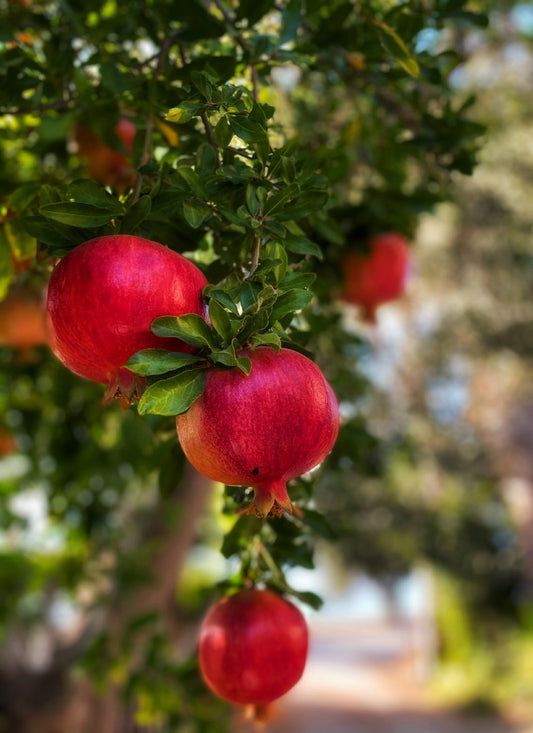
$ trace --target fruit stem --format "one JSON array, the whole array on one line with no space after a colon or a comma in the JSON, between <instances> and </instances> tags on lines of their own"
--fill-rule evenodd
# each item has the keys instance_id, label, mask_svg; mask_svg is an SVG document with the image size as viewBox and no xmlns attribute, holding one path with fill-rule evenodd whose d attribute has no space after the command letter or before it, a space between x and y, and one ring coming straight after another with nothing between
<instances>
[{"instance_id":1,"label":"fruit stem","mask_svg":"<svg viewBox=\"0 0 533 733\"><path fill-rule=\"evenodd\" d=\"M270 718L271 713L269 704L259 704L255 705L251 704L246 706L245 715L246 719L255 723L257 727L264 727Z\"/></svg>"},{"instance_id":2,"label":"fruit stem","mask_svg":"<svg viewBox=\"0 0 533 733\"><path fill-rule=\"evenodd\" d=\"M372 325L377 325L377 305L367 305L363 307L363 320Z\"/></svg>"},{"instance_id":3,"label":"fruit stem","mask_svg":"<svg viewBox=\"0 0 533 733\"><path fill-rule=\"evenodd\" d=\"M286 591L287 587L287 584L281 570L274 560L271 554L262 541L257 537L257 547L261 556L277 583L281 585Z\"/></svg>"}]
</instances>

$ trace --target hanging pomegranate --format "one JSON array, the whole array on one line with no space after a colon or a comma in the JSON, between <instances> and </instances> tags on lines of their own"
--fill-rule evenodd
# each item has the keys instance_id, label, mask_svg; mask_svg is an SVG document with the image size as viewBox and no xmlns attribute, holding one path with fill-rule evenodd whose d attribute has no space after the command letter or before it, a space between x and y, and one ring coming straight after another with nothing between
<instances>
[{"instance_id":1,"label":"hanging pomegranate","mask_svg":"<svg viewBox=\"0 0 533 733\"><path fill-rule=\"evenodd\" d=\"M89 128L82 126L76 126L73 133L73 139L76 145L76 153L86 161L88 176L99 183L110 186L118 193L122 193L134 184L136 176L134 166L125 154L108 146L99 135ZM114 131L129 156L132 152L134 139L136 132L136 128L133 122L125 117L121 117L115 126Z\"/></svg>"},{"instance_id":2,"label":"hanging pomegranate","mask_svg":"<svg viewBox=\"0 0 533 733\"><path fill-rule=\"evenodd\" d=\"M305 667L308 649L308 628L302 613L291 603L269 590L246 589L219 601L209 610L200 627L198 649L200 669L205 682L219 697L236 704L259 706L265 705L280 697L290 690L301 678Z\"/></svg>"},{"instance_id":3,"label":"hanging pomegranate","mask_svg":"<svg viewBox=\"0 0 533 733\"><path fill-rule=\"evenodd\" d=\"M211 368L207 370L205 391L186 412L176 417L178 436L186 456L196 469L211 479L231 485L254 487L254 499L248 511L258 516L294 511L287 492L286 482L310 470L319 464L332 449L339 430L339 411L336 397L317 365L305 356L285 348L278 353L272 348L263 346L241 353L250 359L252 368L248 377L238 369Z\"/></svg>"},{"instance_id":4,"label":"hanging pomegranate","mask_svg":"<svg viewBox=\"0 0 533 733\"><path fill-rule=\"evenodd\" d=\"M409 264L409 248L407 240L399 234L394 232L390 232L377 235L370 239L368 252L351 251L346 254L342 264L344 284L343 299L348 302L361 306L365 320L373 323L376 319L376 309L383 303L399 298L405 290Z\"/></svg>"},{"instance_id":5,"label":"hanging pomegranate","mask_svg":"<svg viewBox=\"0 0 533 733\"><path fill-rule=\"evenodd\" d=\"M24 350L47 343L47 336L44 301L43 294L32 290L22 284L12 287L5 299L0 302L0 345L5 345L18 350Z\"/></svg>"},{"instance_id":6,"label":"hanging pomegranate","mask_svg":"<svg viewBox=\"0 0 533 733\"><path fill-rule=\"evenodd\" d=\"M108 398L119 397L130 399L138 395L145 382L123 366L130 356L140 350L148 348L165 348L171 351L192 352L193 348L177 339L156 337L150 330L151 321L159 316L192 313L204 316L205 312L201 292L207 281L202 272L183 256L158 243L131 235L111 235L90 240L72 250L61 260L52 273L47 292L47 315L51 348L60 360L72 371L85 378L108 385Z\"/></svg>"}]
</instances>

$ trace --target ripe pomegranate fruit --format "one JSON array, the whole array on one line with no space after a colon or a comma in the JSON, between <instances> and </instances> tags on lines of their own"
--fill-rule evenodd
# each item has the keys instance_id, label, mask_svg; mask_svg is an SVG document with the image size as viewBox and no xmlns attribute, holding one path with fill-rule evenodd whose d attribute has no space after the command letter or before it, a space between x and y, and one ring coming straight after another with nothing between
<instances>
[{"instance_id":1,"label":"ripe pomegranate fruit","mask_svg":"<svg viewBox=\"0 0 533 733\"><path fill-rule=\"evenodd\" d=\"M16 440L8 430L0 426L0 458L10 455L16 451L18 447Z\"/></svg>"},{"instance_id":2,"label":"ripe pomegranate fruit","mask_svg":"<svg viewBox=\"0 0 533 733\"><path fill-rule=\"evenodd\" d=\"M261 346L252 351L241 352L251 360L252 368L248 377L239 370L214 367L207 370L205 391L186 412L176 417L177 434L186 456L196 469L211 479L231 485L253 486L255 499L247 511L258 516L291 512L295 509L288 496L286 482L318 465L332 449L339 430L339 410L335 395L317 365L303 355L285 348L278 353L271 347Z\"/></svg>"},{"instance_id":3,"label":"ripe pomegranate fruit","mask_svg":"<svg viewBox=\"0 0 533 733\"><path fill-rule=\"evenodd\" d=\"M394 232L378 234L369 240L369 253L350 251L345 257L343 263L344 287L343 297L345 301L361 306L363 310L363 317L370 322L376 322L376 309L380 304L400 297L405 289L409 263L409 249L407 240L399 234Z\"/></svg>"},{"instance_id":4,"label":"ripe pomegranate fruit","mask_svg":"<svg viewBox=\"0 0 533 733\"><path fill-rule=\"evenodd\" d=\"M80 157L86 160L87 166L87 172L90 178L102 184L111 186L117 193L121 193L134 184L136 176L135 171L128 157L121 152L111 148L91 129L81 126L77 126L74 131L74 139L77 145L77 152ZM115 127L115 133L122 143L127 153L131 155L136 129L134 123L126 118L121 118Z\"/></svg>"},{"instance_id":5,"label":"ripe pomegranate fruit","mask_svg":"<svg viewBox=\"0 0 533 733\"><path fill-rule=\"evenodd\" d=\"M72 371L85 378L108 385L107 398L122 397L129 399L138 395L145 382L123 366L134 352L147 348L165 348L171 351L193 352L193 348L177 339L156 337L150 330L151 321L158 316L192 314L205 315L201 291L208 281L200 270L183 256L158 243L131 235L111 235L90 240L72 250L58 263L49 280L46 305L51 348L59 359Z\"/></svg>"},{"instance_id":6,"label":"ripe pomegranate fruit","mask_svg":"<svg viewBox=\"0 0 533 733\"><path fill-rule=\"evenodd\" d=\"M46 344L48 340L46 325L44 301L43 296L23 286L15 286L10 291L7 296L0 304L0 344L21 350L29 349L33 347Z\"/></svg>"},{"instance_id":7,"label":"ripe pomegranate fruit","mask_svg":"<svg viewBox=\"0 0 533 733\"><path fill-rule=\"evenodd\" d=\"M246 589L219 601L209 610L200 627L198 649L200 669L206 683L219 697L237 704L260 706L269 703L283 695L298 682L304 671L308 649L308 628L302 613L290 602L268 590Z\"/></svg>"}]
</instances>

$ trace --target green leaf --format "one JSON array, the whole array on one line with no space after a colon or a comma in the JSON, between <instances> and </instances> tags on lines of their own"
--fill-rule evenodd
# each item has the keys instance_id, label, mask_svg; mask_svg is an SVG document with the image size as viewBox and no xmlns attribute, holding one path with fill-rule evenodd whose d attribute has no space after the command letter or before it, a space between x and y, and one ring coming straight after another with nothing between
<instances>
[{"instance_id":1,"label":"green leaf","mask_svg":"<svg viewBox=\"0 0 533 733\"><path fill-rule=\"evenodd\" d=\"M258 297L260 291L260 287L256 285L249 282L242 283L239 293L240 297L240 301L244 312L256 305Z\"/></svg>"},{"instance_id":2,"label":"green leaf","mask_svg":"<svg viewBox=\"0 0 533 733\"><path fill-rule=\"evenodd\" d=\"M185 219L190 226L195 229L200 227L211 215L211 209L203 202L193 197L183 200L183 214Z\"/></svg>"},{"instance_id":3,"label":"green leaf","mask_svg":"<svg viewBox=\"0 0 533 733\"><path fill-rule=\"evenodd\" d=\"M0 300L4 299L7 293L10 284L14 274L10 249L3 226L0 230Z\"/></svg>"},{"instance_id":4,"label":"green leaf","mask_svg":"<svg viewBox=\"0 0 533 733\"><path fill-rule=\"evenodd\" d=\"M248 210L251 215L255 217L258 213L260 207L258 198L256 192L256 188L252 183L248 183L246 187L246 205Z\"/></svg>"},{"instance_id":5,"label":"green leaf","mask_svg":"<svg viewBox=\"0 0 533 733\"><path fill-rule=\"evenodd\" d=\"M292 271L287 273L280 286L283 291L287 291L293 289L308 289L316 279L316 274L312 273L294 272Z\"/></svg>"},{"instance_id":6,"label":"green leaf","mask_svg":"<svg viewBox=\"0 0 533 733\"><path fill-rule=\"evenodd\" d=\"M308 526L314 533L327 540L334 540L338 538L338 534L331 526L325 517L320 513L314 510L304 507L302 516L296 520Z\"/></svg>"},{"instance_id":7,"label":"green leaf","mask_svg":"<svg viewBox=\"0 0 533 733\"><path fill-rule=\"evenodd\" d=\"M281 348L281 340L278 334L271 332L266 333L256 334L250 338L250 343L253 348L260 346L269 346L274 348L278 353Z\"/></svg>"},{"instance_id":8,"label":"green leaf","mask_svg":"<svg viewBox=\"0 0 533 733\"><path fill-rule=\"evenodd\" d=\"M109 61L100 64L100 73L103 86L116 96L120 96L133 87L134 83L130 77L125 74L121 73L117 67L116 63Z\"/></svg>"},{"instance_id":9,"label":"green leaf","mask_svg":"<svg viewBox=\"0 0 533 733\"><path fill-rule=\"evenodd\" d=\"M162 374L182 368L193 364L199 361L197 356L180 352L171 352L161 349L146 349L133 354L128 361L126 365L128 369L137 374L145 376L150 376Z\"/></svg>"},{"instance_id":10,"label":"green leaf","mask_svg":"<svg viewBox=\"0 0 533 733\"><path fill-rule=\"evenodd\" d=\"M152 203L152 198L148 195L144 195L139 198L128 210L121 223L121 233L127 233L134 232L137 227L148 217L151 211Z\"/></svg>"},{"instance_id":11,"label":"green leaf","mask_svg":"<svg viewBox=\"0 0 533 733\"><path fill-rule=\"evenodd\" d=\"M292 219L301 218L308 216L312 214L317 214L325 205L329 198L329 194L324 191L308 191L302 193L298 198L291 203L280 208L275 214L275 218L284 221Z\"/></svg>"},{"instance_id":12,"label":"green leaf","mask_svg":"<svg viewBox=\"0 0 533 733\"><path fill-rule=\"evenodd\" d=\"M192 167L184 166L180 166L176 169L178 173L187 184L193 194L201 199L207 199L208 195L202 180L196 171Z\"/></svg>"},{"instance_id":13,"label":"green leaf","mask_svg":"<svg viewBox=\"0 0 533 733\"><path fill-rule=\"evenodd\" d=\"M323 258L323 253L319 246L304 236L301 236L288 234L284 239L283 243L286 249L296 254L307 255L311 255L321 259Z\"/></svg>"},{"instance_id":14,"label":"green leaf","mask_svg":"<svg viewBox=\"0 0 533 733\"><path fill-rule=\"evenodd\" d=\"M12 253L18 261L27 259L35 258L37 247L37 240L26 231L20 219L15 218L5 222L4 228L7 241Z\"/></svg>"},{"instance_id":15,"label":"green leaf","mask_svg":"<svg viewBox=\"0 0 533 733\"><path fill-rule=\"evenodd\" d=\"M241 326L238 333L241 342L245 342L253 335L264 330L268 327L270 320L270 313L268 309L263 309L255 313L247 315L243 318Z\"/></svg>"},{"instance_id":16,"label":"green leaf","mask_svg":"<svg viewBox=\"0 0 533 733\"><path fill-rule=\"evenodd\" d=\"M35 216L31 217L23 217L24 226L32 236L55 252L59 250L67 250L87 239L81 231L58 223L54 223L42 216Z\"/></svg>"},{"instance_id":17,"label":"green leaf","mask_svg":"<svg viewBox=\"0 0 533 733\"><path fill-rule=\"evenodd\" d=\"M289 0L285 6L282 13L282 20L279 38L279 45L285 44L294 40L301 24L302 8L302 0Z\"/></svg>"},{"instance_id":18,"label":"green leaf","mask_svg":"<svg viewBox=\"0 0 533 733\"><path fill-rule=\"evenodd\" d=\"M231 345L224 349L213 351L210 355L210 360L215 364L216 364L228 367L236 367L238 364L238 359L235 350L235 346L233 342Z\"/></svg>"},{"instance_id":19,"label":"green leaf","mask_svg":"<svg viewBox=\"0 0 533 733\"><path fill-rule=\"evenodd\" d=\"M32 182L21 185L17 188L8 196L7 201L8 207L12 209L19 214L23 212L35 199L41 187L40 182Z\"/></svg>"},{"instance_id":20,"label":"green leaf","mask_svg":"<svg viewBox=\"0 0 533 733\"><path fill-rule=\"evenodd\" d=\"M211 144L205 143L199 146L197 150L195 168L195 172L200 176L205 177L215 172L216 166L216 154L214 149Z\"/></svg>"},{"instance_id":21,"label":"green leaf","mask_svg":"<svg viewBox=\"0 0 533 733\"><path fill-rule=\"evenodd\" d=\"M377 28L381 44L385 49L406 72L411 76L417 78L421 72L417 61L412 55L404 42L394 29L382 21L375 19L372 21Z\"/></svg>"},{"instance_id":22,"label":"green leaf","mask_svg":"<svg viewBox=\"0 0 533 733\"><path fill-rule=\"evenodd\" d=\"M229 145L233 137L233 132L228 122L227 118L224 116L219 119L219 120L215 126L214 131L214 136L216 141L219 146L223 148Z\"/></svg>"},{"instance_id":23,"label":"green leaf","mask_svg":"<svg viewBox=\"0 0 533 733\"><path fill-rule=\"evenodd\" d=\"M241 356L237 356L237 367L248 377L251 372L252 368L252 364L251 360L247 357Z\"/></svg>"},{"instance_id":24,"label":"green leaf","mask_svg":"<svg viewBox=\"0 0 533 733\"><path fill-rule=\"evenodd\" d=\"M274 0L240 0L236 15L237 20L241 20L246 19L249 26L251 26L258 22L263 16L270 11L274 4Z\"/></svg>"},{"instance_id":25,"label":"green leaf","mask_svg":"<svg viewBox=\"0 0 533 733\"><path fill-rule=\"evenodd\" d=\"M251 536L258 535L265 521L254 516L244 514L240 516L232 527L224 537L220 551L223 556L227 558L240 553L243 547L249 546Z\"/></svg>"},{"instance_id":26,"label":"green leaf","mask_svg":"<svg viewBox=\"0 0 533 733\"><path fill-rule=\"evenodd\" d=\"M227 344L231 343L234 334L230 317L225 309L216 299L212 298L209 303L209 319L212 325L221 337L224 343Z\"/></svg>"},{"instance_id":27,"label":"green leaf","mask_svg":"<svg viewBox=\"0 0 533 733\"><path fill-rule=\"evenodd\" d=\"M124 212L124 205L114 196L110 193L100 184L90 179L78 179L69 185L67 189L67 196L76 202L89 205L108 210L118 215Z\"/></svg>"},{"instance_id":28,"label":"green leaf","mask_svg":"<svg viewBox=\"0 0 533 733\"><path fill-rule=\"evenodd\" d=\"M198 41L206 39L218 38L227 32L226 25L205 10L199 2L188 1L180 3L179 10L179 22L184 26L180 31L180 40L191 41Z\"/></svg>"},{"instance_id":29,"label":"green leaf","mask_svg":"<svg viewBox=\"0 0 533 733\"><path fill-rule=\"evenodd\" d=\"M154 319L151 325L151 329L154 334L161 337L166 337L177 338L192 346L199 348L207 347L212 348L218 348L217 339L214 332L202 317L193 313L180 316L165 316Z\"/></svg>"},{"instance_id":30,"label":"green leaf","mask_svg":"<svg viewBox=\"0 0 533 733\"><path fill-rule=\"evenodd\" d=\"M114 212L91 205L73 202L61 202L41 206L39 210L42 215L48 218L61 223L79 228L93 228L101 226L110 222L117 215Z\"/></svg>"},{"instance_id":31,"label":"green leaf","mask_svg":"<svg viewBox=\"0 0 533 733\"><path fill-rule=\"evenodd\" d=\"M221 304L227 308L236 315L239 315L239 310L236 304L228 294L223 290L218 289L217 287L212 285L208 285L204 290L205 295L210 298L217 300Z\"/></svg>"},{"instance_id":32,"label":"green leaf","mask_svg":"<svg viewBox=\"0 0 533 733\"><path fill-rule=\"evenodd\" d=\"M203 109L204 105L200 100L186 100L168 111L165 117L167 121L177 124L184 124L188 122Z\"/></svg>"},{"instance_id":33,"label":"green leaf","mask_svg":"<svg viewBox=\"0 0 533 733\"><path fill-rule=\"evenodd\" d=\"M164 415L168 416L181 414L190 408L193 402L204 393L206 378L204 369L189 369L169 378L158 381L148 387L143 394L138 405L138 411L140 415L151 414Z\"/></svg>"},{"instance_id":34,"label":"green leaf","mask_svg":"<svg viewBox=\"0 0 533 733\"><path fill-rule=\"evenodd\" d=\"M259 123L249 119L246 115L243 114L229 115L229 124L235 135L236 135L246 143L258 143L263 141L268 138L266 129Z\"/></svg>"},{"instance_id":35,"label":"green leaf","mask_svg":"<svg viewBox=\"0 0 533 733\"><path fill-rule=\"evenodd\" d=\"M298 196L300 192L300 189L298 185L293 183L289 185L285 188L272 194L267 200L264 206L263 211L264 215L266 216L276 209L292 200Z\"/></svg>"},{"instance_id":36,"label":"green leaf","mask_svg":"<svg viewBox=\"0 0 533 733\"><path fill-rule=\"evenodd\" d=\"M297 591L291 588L291 593L299 600L309 606L315 610L319 610L323 604L323 599L315 593L308 591Z\"/></svg>"},{"instance_id":37,"label":"green leaf","mask_svg":"<svg viewBox=\"0 0 533 733\"><path fill-rule=\"evenodd\" d=\"M211 101L213 93L213 87L208 75L204 72L193 70L195 71L191 71L190 76L192 82L196 87L201 94L205 97L207 101Z\"/></svg>"},{"instance_id":38,"label":"green leaf","mask_svg":"<svg viewBox=\"0 0 533 733\"><path fill-rule=\"evenodd\" d=\"M271 317L272 322L279 320L290 313L298 311L307 306L313 297L313 293L311 291L302 289L295 289L282 294L278 299L272 310Z\"/></svg>"},{"instance_id":39,"label":"green leaf","mask_svg":"<svg viewBox=\"0 0 533 733\"><path fill-rule=\"evenodd\" d=\"M288 264L287 252L283 246L277 242L269 242L266 249L267 256L280 262L273 267L272 271L276 279L276 283L280 283L286 275Z\"/></svg>"}]
</instances>

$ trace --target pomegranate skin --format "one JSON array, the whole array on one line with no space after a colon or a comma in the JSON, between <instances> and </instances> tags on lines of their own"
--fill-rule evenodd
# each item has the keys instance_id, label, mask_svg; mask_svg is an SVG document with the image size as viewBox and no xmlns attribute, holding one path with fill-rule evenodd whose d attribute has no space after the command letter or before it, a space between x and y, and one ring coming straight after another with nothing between
<instances>
[{"instance_id":1,"label":"pomegranate skin","mask_svg":"<svg viewBox=\"0 0 533 733\"><path fill-rule=\"evenodd\" d=\"M230 485L250 486L254 488L254 500L247 511L258 516L295 511L287 493L286 482L310 470L319 464L332 449L339 430L339 411L336 397L317 365L303 355L285 348L278 353L271 347L261 346L252 351L242 351L252 362L252 369L248 377L237 369L226 370L214 367L207 371L205 392L187 411L176 418L177 433L185 454L194 467L209 478Z\"/></svg>"},{"instance_id":2,"label":"pomegranate skin","mask_svg":"<svg viewBox=\"0 0 533 733\"><path fill-rule=\"evenodd\" d=\"M375 322L377 307L383 303L399 298L404 293L409 266L409 248L407 240L395 231L377 235L369 241L370 253L363 253L351 251L345 257L343 262L344 288L343 297L345 301L361 306L363 311L363 317L370 322Z\"/></svg>"},{"instance_id":3,"label":"pomegranate skin","mask_svg":"<svg viewBox=\"0 0 533 733\"><path fill-rule=\"evenodd\" d=\"M303 615L293 604L268 590L246 589L219 601L209 610L200 627L198 650L200 669L204 680L213 692L229 702L245 705L265 705L282 696L298 682L304 671L308 650L308 629Z\"/></svg>"},{"instance_id":4,"label":"pomegranate skin","mask_svg":"<svg viewBox=\"0 0 533 733\"><path fill-rule=\"evenodd\" d=\"M203 273L183 256L158 243L131 235L111 235L90 240L72 250L58 263L49 280L46 305L50 346L58 358L73 372L88 379L108 385L108 397L122 396L129 398L134 396L139 385L136 376L123 366L132 354L145 348L165 348L171 351L193 352L193 348L177 339L156 337L150 330L151 321L158 316L192 313L204 316L205 310L202 300L202 289L208 283Z\"/></svg>"}]
</instances>

